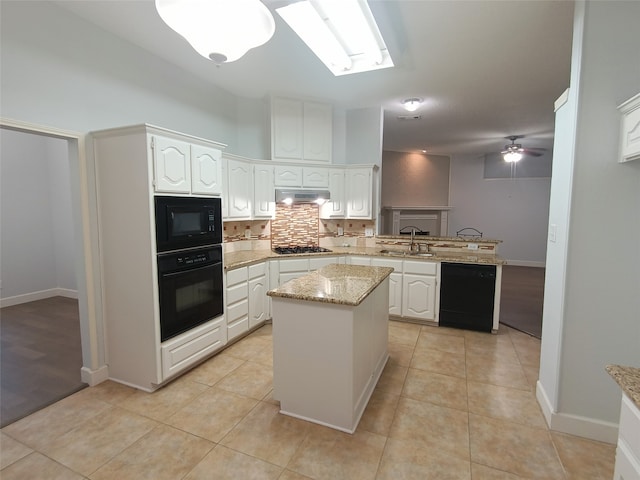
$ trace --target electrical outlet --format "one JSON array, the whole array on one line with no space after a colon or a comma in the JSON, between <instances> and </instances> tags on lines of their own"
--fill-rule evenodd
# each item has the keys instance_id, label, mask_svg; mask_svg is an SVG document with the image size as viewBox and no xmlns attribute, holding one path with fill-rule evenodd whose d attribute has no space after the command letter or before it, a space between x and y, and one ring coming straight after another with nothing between
<instances>
[{"instance_id":1,"label":"electrical outlet","mask_svg":"<svg viewBox=\"0 0 640 480\"><path fill-rule=\"evenodd\" d=\"M344 235L344 231L343 227L337 227L337 234L338 236L342 236Z\"/></svg>"},{"instance_id":2,"label":"electrical outlet","mask_svg":"<svg viewBox=\"0 0 640 480\"><path fill-rule=\"evenodd\" d=\"M369 227L367 228L365 228L365 237L373 237L373 228Z\"/></svg>"},{"instance_id":3,"label":"electrical outlet","mask_svg":"<svg viewBox=\"0 0 640 480\"><path fill-rule=\"evenodd\" d=\"M478 250L479 247L478 244L474 243L468 243L467 247L469 251L470 250Z\"/></svg>"},{"instance_id":4,"label":"electrical outlet","mask_svg":"<svg viewBox=\"0 0 640 480\"><path fill-rule=\"evenodd\" d=\"M245 229L244 235L245 237L245 239L251 239L251 230L249 229Z\"/></svg>"}]
</instances>

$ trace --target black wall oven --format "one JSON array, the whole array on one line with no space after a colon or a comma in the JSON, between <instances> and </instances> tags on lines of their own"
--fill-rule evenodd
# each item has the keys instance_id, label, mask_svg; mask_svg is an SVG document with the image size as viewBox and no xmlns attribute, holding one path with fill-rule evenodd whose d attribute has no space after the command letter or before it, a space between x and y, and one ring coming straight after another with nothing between
<instances>
[{"instance_id":1,"label":"black wall oven","mask_svg":"<svg viewBox=\"0 0 640 480\"><path fill-rule=\"evenodd\" d=\"M221 199L210 197L181 197L155 196L155 202L160 330L162 342L222 315L224 310Z\"/></svg>"},{"instance_id":2,"label":"black wall oven","mask_svg":"<svg viewBox=\"0 0 640 480\"><path fill-rule=\"evenodd\" d=\"M164 341L223 314L223 277L222 245L217 245L198 249L188 249L181 251L158 255L158 269L161 341Z\"/></svg>"},{"instance_id":3,"label":"black wall oven","mask_svg":"<svg viewBox=\"0 0 640 480\"><path fill-rule=\"evenodd\" d=\"M221 198L155 196L156 237L157 251L162 252L213 244L222 244Z\"/></svg>"}]
</instances>

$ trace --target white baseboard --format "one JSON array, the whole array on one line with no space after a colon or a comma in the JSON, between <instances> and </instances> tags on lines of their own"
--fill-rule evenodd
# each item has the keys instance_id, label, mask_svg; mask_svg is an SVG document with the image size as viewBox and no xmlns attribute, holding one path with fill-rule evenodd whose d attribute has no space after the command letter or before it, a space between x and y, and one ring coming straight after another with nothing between
<instances>
[{"instance_id":1,"label":"white baseboard","mask_svg":"<svg viewBox=\"0 0 640 480\"><path fill-rule=\"evenodd\" d=\"M92 370L86 367L81 367L81 381L88 384L90 386L94 386L102 382L106 381L109 377L108 366L104 365L96 370Z\"/></svg>"},{"instance_id":2,"label":"white baseboard","mask_svg":"<svg viewBox=\"0 0 640 480\"><path fill-rule=\"evenodd\" d=\"M618 436L618 425L612 423L586 417L562 413L554 412L551 404L542 384L538 381L536 384L536 397L541 408L547 424L551 430L578 436L594 440L612 444L616 444Z\"/></svg>"},{"instance_id":3,"label":"white baseboard","mask_svg":"<svg viewBox=\"0 0 640 480\"><path fill-rule=\"evenodd\" d=\"M543 268L546 266L546 262L542 261L542 262L531 261L519 260L513 260L507 259L506 261L506 265L515 266L536 267Z\"/></svg>"},{"instance_id":4,"label":"white baseboard","mask_svg":"<svg viewBox=\"0 0 640 480\"><path fill-rule=\"evenodd\" d=\"M54 288L50 289L33 292L0 299L0 307L6 307L21 304L53 297L58 296L77 299L78 298L78 294L77 290L74 290L62 288Z\"/></svg>"}]
</instances>

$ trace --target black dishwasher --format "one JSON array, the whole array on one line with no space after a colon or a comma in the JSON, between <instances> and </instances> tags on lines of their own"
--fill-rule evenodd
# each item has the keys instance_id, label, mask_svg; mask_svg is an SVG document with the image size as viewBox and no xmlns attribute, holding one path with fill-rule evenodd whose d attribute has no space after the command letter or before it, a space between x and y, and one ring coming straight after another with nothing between
<instances>
[{"instance_id":1,"label":"black dishwasher","mask_svg":"<svg viewBox=\"0 0 640 480\"><path fill-rule=\"evenodd\" d=\"M496 265L485 265L452 263L442 262L441 270L439 325L449 327L487 332L491 332L493 324L494 303L496 279Z\"/></svg>"}]
</instances>

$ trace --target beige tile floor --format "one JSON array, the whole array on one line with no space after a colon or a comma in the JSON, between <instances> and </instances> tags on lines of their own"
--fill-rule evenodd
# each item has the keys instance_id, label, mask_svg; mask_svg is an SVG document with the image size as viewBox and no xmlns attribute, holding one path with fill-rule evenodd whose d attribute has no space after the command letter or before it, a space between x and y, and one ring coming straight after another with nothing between
<instances>
[{"instance_id":1,"label":"beige tile floor","mask_svg":"<svg viewBox=\"0 0 640 480\"><path fill-rule=\"evenodd\" d=\"M186 479L272 479L289 480L312 479L474 479L612 479L615 446L548 431L534 394L541 342L506 326L496 335L394 322L389 323L390 359L355 434L351 435L279 414L278 405L271 397L272 373L271 325L265 326L152 395L110 381L86 389L4 428L1 433L1 479L24 479Z\"/></svg>"}]
</instances>

